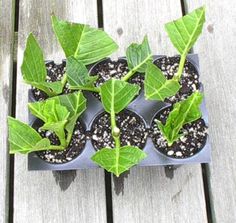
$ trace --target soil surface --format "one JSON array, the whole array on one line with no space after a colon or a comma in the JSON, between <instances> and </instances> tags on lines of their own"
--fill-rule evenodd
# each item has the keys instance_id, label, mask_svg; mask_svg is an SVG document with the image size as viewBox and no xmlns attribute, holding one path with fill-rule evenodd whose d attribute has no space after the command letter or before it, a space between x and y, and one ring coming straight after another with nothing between
<instances>
[{"instance_id":1,"label":"soil surface","mask_svg":"<svg viewBox=\"0 0 236 223\"><path fill-rule=\"evenodd\" d=\"M64 150L51 150L39 151L35 153L42 159L47 162L57 164L66 163L74 159L79 155L80 155L84 148L86 142L86 138L85 131L83 127L83 126L79 120L77 120L77 122L75 126L71 141L68 147ZM38 128L36 128L37 130L43 138L48 138L50 141L52 145L60 145L60 143L59 139L54 132L52 132L48 130L41 130Z\"/></svg>"},{"instance_id":2,"label":"soil surface","mask_svg":"<svg viewBox=\"0 0 236 223\"><path fill-rule=\"evenodd\" d=\"M62 78L65 72L66 68L66 62L64 61L60 64L55 64L54 61L51 61L46 63L47 75L46 80L47 82L51 82L60 81ZM32 87L32 91L34 98L38 101L44 100L48 98L47 94L40 90L34 87ZM69 88L69 86L67 82L64 88L62 94L69 93L72 91Z\"/></svg>"},{"instance_id":3,"label":"soil surface","mask_svg":"<svg viewBox=\"0 0 236 223\"><path fill-rule=\"evenodd\" d=\"M184 125L184 126L181 133L184 135L179 138L179 139L170 146L167 145L167 142L163 136L156 123L157 120L161 121L164 125L171 110L172 109L168 107L168 108L162 110L158 113L154 119L154 121L152 124L151 131L150 129L152 139L155 146L160 152L170 157L175 158L187 158L192 156L199 152L205 145L207 138L207 127L203 119L201 118L191 123Z\"/></svg>"},{"instance_id":4,"label":"soil surface","mask_svg":"<svg viewBox=\"0 0 236 223\"><path fill-rule=\"evenodd\" d=\"M143 150L146 143L148 133L146 129L145 124L141 118L135 113L127 110L125 110L117 115L116 118L117 127L120 128L121 133L120 137L122 146L129 145L136 146ZM106 147L113 148L115 147L114 141L111 133L110 116L108 113L102 112L94 121L91 130L91 138L93 146L97 149L101 149Z\"/></svg>"},{"instance_id":5,"label":"soil surface","mask_svg":"<svg viewBox=\"0 0 236 223\"><path fill-rule=\"evenodd\" d=\"M105 59L107 60L102 61L93 67L91 71L90 70L90 75L94 76L98 75L98 78L96 82L95 81L95 86L97 87L101 85L106 81L112 78L120 79L126 75L129 71L127 63L128 62L124 59L120 59L117 61L113 61L109 59ZM144 79L144 74L139 73L135 73L128 81L130 83L136 84L138 85L142 88L143 87ZM93 93L95 97L97 97L100 101L100 95L97 93Z\"/></svg>"},{"instance_id":6,"label":"soil surface","mask_svg":"<svg viewBox=\"0 0 236 223\"><path fill-rule=\"evenodd\" d=\"M181 77L180 83L182 87L176 95L168 98L164 101L170 103L172 103L171 104L185 99L195 91L199 89L200 87L199 75L196 69L193 64L186 60L183 73ZM160 68L167 79L172 79L176 73L177 73L180 60L180 56L177 56L173 57L163 57L158 59L154 61L154 64Z\"/></svg>"}]
</instances>

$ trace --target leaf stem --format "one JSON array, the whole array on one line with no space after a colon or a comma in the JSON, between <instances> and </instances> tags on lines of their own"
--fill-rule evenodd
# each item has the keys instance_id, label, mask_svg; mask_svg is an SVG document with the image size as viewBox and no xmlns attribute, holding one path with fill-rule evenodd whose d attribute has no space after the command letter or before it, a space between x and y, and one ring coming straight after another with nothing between
<instances>
[{"instance_id":1,"label":"leaf stem","mask_svg":"<svg viewBox=\"0 0 236 223\"><path fill-rule=\"evenodd\" d=\"M178 71L176 77L177 80L179 81L182 75L186 59L187 54L185 53L181 55L180 63L179 64Z\"/></svg>"},{"instance_id":2,"label":"leaf stem","mask_svg":"<svg viewBox=\"0 0 236 223\"><path fill-rule=\"evenodd\" d=\"M151 53L148 57L139 64L129 71L121 80L126 81L134 75L140 67L148 61L152 56Z\"/></svg>"}]
</instances>

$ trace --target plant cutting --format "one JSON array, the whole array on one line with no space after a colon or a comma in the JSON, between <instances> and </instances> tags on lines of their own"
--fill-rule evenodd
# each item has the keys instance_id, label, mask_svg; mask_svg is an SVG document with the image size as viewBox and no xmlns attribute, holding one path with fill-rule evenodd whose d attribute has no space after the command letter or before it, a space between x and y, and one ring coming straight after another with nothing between
<instances>
[{"instance_id":1,"label":"plant cutting","mask_svg":"<svg viewBox=\"0 0 236 223\"><path fill-rule=\"evenodd\" d=\"M78 92L69 94L53 97L44 101L29 103L29 108L32 114L43 122L39 122L38 126L35 126L35 129L30 126L23 123L13 118L9 117L8 121L9 123L9 131L10 153L27 153L39 151L43 151L48 150L47 155L50 154L51 150L63 150L66 154L66 149L72 149L68 147L78 146L77 144L73 145L74 141L83 140L84 136L81 137L77 140L76 139L80 130L79 127L76 128L79 116L83 113L86 108L86 100L81 92ZM52 152L54 155L51 155L49 160L53 162L53 157L56 152ZM81 147L83 147L85 143L82 143ZM75 139L73 142L72 138L74 136Z\"/></svg>"},{"instance_id":2,"label":"plant cutting","mask_svg":"<svg viewBox=\"0 0 236 223\"><path fill-rule=\"evenodd\" d=\"M153 127L154 133L152 137L154 142L159 149L167 155L177 158L185 158L194 154L202 149L206 142L207 132L206 133L207 128L203 120L204 119L200 119L202 115L200 107L203 99L203 94L197 91L190 96L186 99L173 105L173 108L168 107L164 109L158 113L154 120Z\"/></svg>"},{"instance_id":3,"label":"plant cutting","mask_svg":"<svg viewBox=\"0 0 236 223\"><path fill-rule=\"evenodd\" d=\"M98 87L108 80L112 78L120 79L124 81L128 81L131 83L138 84L141 88L143 85L144 75L148 62L152 62L152 55L147 36L145 36L141 44L133 43L127 48L126 53L126 58L119 58L116 62L109 59L106 59L95 64L90 71L90 76L95 76L98 78L95 82L95 86ZM95 96L99 98L99 94L94 94Z\"/></svg>"},{"instance_id":4,"label":"plant cutting","mask_svg":"<svg viewBox=\"0 0 236 223\"><path fill-rule=\"evenodd\" d=\"M72 23L63 20L59 20L54 14L51 18L52 20L52 26L55 33L64 51L67 58L72 57L79 61L85 65L91 64L100 60L116 51L118 47L116 43L103 31L99 29L90 27L90 26L84 24ZM24 81L28 84L39 90L44 92L49 97L61 94L64 88L64 93L68 90L65 86L67 79L67 75L63 73L59 72L58 75L54 75L59 71L56 68L51 75L47 76L47 72L45 62L42 51L33 34L30 34L27 40L26 48L24 54L23 63L21 69ZM48 74L50 74L50 69L48 69ZM41 92L36 91L37 95ZM51 76L56 76L54 78Z\"/></svg>"},{"instance_id":5,"label":"plant cutting","mask_svg":"<svg viewBox=\"0 0 236 223\"><path fill-rule=\"evenodd\" d=\"M137 147L129 145L121 146L120 139L120 130L117 126L116 121L116 115L124 109L131 102L135 95L137 95L139 91L139 86L130 84L126 82L119 80L111 79L103 84L100 91L102 103L106 112L110 113L111 126L112 136L115 142L115 148L103 148L94 155L93 154L92 160L102 167L108 171L113 173L117 176L124 172L134 165L138 163L147 156L142 150Z\"/></svg>"},{"instance_id":6,"label":"plant cutting","mask_svg":"<svg viewBox=\"0 0 236 223\"><path fill-rule=\"evenodd\" d=\"M187 92L186 96L190 95L192 92L197 90L196 85L198 82L198 78L197 74L191 75L186 74L184 78L190 80L181 80L182 75L186 61L186 58L188 53L202 32L203 25L205 21L205 7L201 7L177 20L165 24L165 28L170 39L173 44L180 54L180 61L178 65L178 59L170 58L162 58L154 62L158 65L158 61L160 64L160 60L163 60L161 68L166 71L164 75L160 68L155 68L151 64L146 71L145 90L145 95L146 99L153 100L159 100L164 101L165 99L175 95L180 89L182 86L182 94ZM183 83L187 81L185 88L190 88L190 90L183 89ZM165 69L164 63L171 63L166 65L171 69ZM170 61L174 61L173 65ZM177 67L177 74L175 72ZM189 66L186 67L189 68Z\"/></svg>"}]
</instances>

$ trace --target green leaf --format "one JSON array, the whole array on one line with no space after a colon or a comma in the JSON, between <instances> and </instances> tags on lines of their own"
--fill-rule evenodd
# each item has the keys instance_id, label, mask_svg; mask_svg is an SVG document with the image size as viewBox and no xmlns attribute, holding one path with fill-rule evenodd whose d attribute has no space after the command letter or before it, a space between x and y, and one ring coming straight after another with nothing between
<instances>
[{"instance_id":1,"label":"green leaf","mask_svg":"<svg viewBox=\"0 0 236 223\"><path fill-rule=\"evenodd\" d=\"M151 63L150 62L147 66L145 77L144 87L145 91L145 98L151 100L159 100L163 101L167 98L176 94L179 90L181 86L180 85L178 81L174 79L167 80L166 78L160 69L155 65Z\"/></svg>"},{"instance_id":2,"label":"green leaf","mask_svg":"<svg viewBox=\"0 0 236 223\"><path fill-rule=\"evenodd\" d=\"M48 149L50 145L50 141L47 139L43 139L37 131L28 125L15 119L11 117L8 117L8 138L10 145L10 153L13 154L17 153L21 153L25 154L33 151L42 150L42 148Z\"/></svg>"},{"instance_id":3,"label":"green leaf","mask_svg":"<svg viewBox=\"0 0 236 223\"><path fill-rule=\"evenodd\" d=\"M167 23L165 26L165 28L171 41L180 54L184 54L186 55L192 47L198 38L202 31L203 25L205 21L205 7L201 7L175 21Z\"/></svg>"},{"instance_id":4,"label":"green leaf","mask_svg":"<svg viewBox=\"0 0 236 223\"><path fill-rule=\"evenodd\" d=\"M38 43L32 33L31 32L27 39L26 48L24 54L23 62L21 68L22 73L24 80L28 81L29 82L35 82L37 83L44 82L46 78L47 73L44 61L43 53Z\"/></svg>"},{"instance_id":5,"label":"green leaf","mask_svg":"<svg viewBox=\"0 0 236 223\"><path fill-rule=\"evenodd\" d=\"M110 113L115 112L113 113L118 113L124 109L132 100L139 92L140 88L139 86L134 84L130 84L124 81L116 79L111 79L107 81L101 86L101 87L100 91L102 103L106 112Z\"/></svg>"},{"instance_id":6,"label":"green leaf","mask_svg":"<svg viewBox=\"0 0 236 223\"><path fill-rule=\"evenodd\" d=\"M44 60L43 53L37 41L33 35L32 32L28 37L24 54L23 62L21 68L22 75L25 82L43 91L49 96L53 96L61 93L63 89L63 84L59 81L51 83L47 82L46 83L46 79L47 73Z\"/></svg>"},{"instance_id":7,"label":"green leaf","mask_svg":"<svg viewBox=\"0 0 236 223\"><path fill-rule=\"evenodd\" d=\"M62 146L66 146L67 145L65 137L65 133L64 129L67 122L70 114L66 107L59 104L53 99L49 99L49 100L32 103L29 103L28 105L31 112L34 115L40 119L44 122L44 124L41 128L41 129L54 131L58 137L60 141Z\"/></svg>"},{"instance_id":8,"label":"green leaf","mask_svg":"<svg viewBox=\"0 0 236 223\"><path fill-rule=\"evenodd\" d=\"M177 103L174 106L171 112L170 112L166 122L164 126L161 122L158 122L158 126L166 140L167 140L169 146L170 146L181 136L180 131L185 124L190 123L200 118L202 114L201 113L200 106L203 99L203 94L198 91L196 91L190 96L185 100Z\"/></svg>"},{"instance_id":9,"label":"green leaf","mask_svg":"<svg viewBox=\"0 0 236 223\"><path fill-rule=\"evenodd\" d=\"M144 73L146 69L146 66L148 62L152 61L152 56L150 47L148 41L147 36L145 36L142 43L141 44L133 43L127 48L126 53L127 60L129 69L131 70L135 70L135 72L139 72Z\"/></svg>"},{"instance_id":10,"label":"green leaf","mask_svg":"<svg viewBox=\"0 0 236 223\"><path fill-rule=\"evenodd\" d=\"M59 104L67 108L68 111L70 111L67 124L66 123L65 129L66 129L68 134L67 139L67 143L69 143L71 139L72 134L77 120L81 114L85 111L86 107L86 99L81 92L70 93L72 94L61 95L54 98L54 99L58 101Z\"/></svg>"},{"instance_id":11,"label":"green leaf","mask_svg":"<svg viewBox=\"0 0 236 223\"><path fill-rule=\"evenodd\" d=\"M97 76L90 76L88 71L86 67L82 62L77 60L72 56L70 56L67 60L66 71L67 75L67 79L71 89L76 89L91 88L91 89L95 88L94 83L97 79Z\"/></svg>"},{"instance_id":12,"label":"green leaf","mask_svg":"<svg viewBox=\"0 0 236 223\"><path fill-rule=\"evenodd\" d=\"M127 146L123 146L125 147L111 149L109 148L104 148L99 151L94 155L93 155L91 159L100 166L110 172L114 173L117 177L122 173L126 171L132 167L133 166L137 164L147 156L146 153L141 150L137 147Z\"/></svg>"},{"instance_id":13,"label":"green leaf","mask_svg":"<svg viewBox=\"0 0 236 223\"><path fill-rule=\"evenodd\" d=\"M56 16L52 15L52 23L53 29L64 51L67 58L73 55L77 59L83 62L85 65L93 63L104 58L108 56L118 49L118 46L112 39L108 34L101 30L91 27L87 25L68 22L67 21L59 20Z\"/></svg>"}]
</instances>

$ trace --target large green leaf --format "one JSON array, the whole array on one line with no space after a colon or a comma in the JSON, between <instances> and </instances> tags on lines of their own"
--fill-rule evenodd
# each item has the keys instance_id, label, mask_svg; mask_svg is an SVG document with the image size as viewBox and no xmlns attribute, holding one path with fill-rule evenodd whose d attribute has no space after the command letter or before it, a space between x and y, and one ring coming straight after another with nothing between
<instances>
[{"instance_id":1,"label":"large green leaf","mask_svg":"<svg viewBox=\"0 0 236 223\"><path fill-rule=\"evenodd\" d=\"M111 79L107 81L101 86L101 87L100 91L102 103L103 105L105 110L109 113L118 113L124 109L132 100L138 93L140 89L140 87L139 86L134 84L130 84L124 81L116 79Z\"/></svg>"},{"instance_id":2,"label":"large green leaf","mask_svg":"<svg viewBox=\"0 0 236 223\"><path fill-rule=\"evenodd\" d=\"M146 99L153 100L159 100L163 101L167 98L176 94L180 88L180 85L178 81L174 79L168 80L166 78L160 69L155 65L151 63L149 63L146 70L145 77L144 88L145 86L145 95Z\"/></svg>"},{"instance_id":3,"label":"large green leaf","mask_svg":"<svg viewBox=\"0 0 236 223\"><path fill-rule=\"evenodd\" d=\"M203 94L198 91L196 91L190 96L185 100L177 103L174 106L168 117L166 122L164 126L161 122L158 122L158 126L166 140L167 140L169 146L171 145L181 136L180 131L185 124L190 123L200 118L202 114L201 115L200 105L203 99Z\"/></svg>"},{"instance_id":4,"label":"large green leaf","mask_svg":"<svg viewBox=\"0 0 236 223\"><path fill-rule=\"evenodd\" d=\"M33 35L32 32L28 37L25 52L24 50L24 55L23 62L21 68L22 75L25 82L43 91L49 96L53 96L61 93L63 89L63 84L59 81L51 83L47 82L46 81L46 77L47 73L44 60L43 53L37 41Z\"/></svg>"},{"instance_id":5,"label":"large green leaf","mask_svg":"<svg viewBox=\"0 0 236 223\"><path fill-rule=\"evenodd\" d=\"M58 137L62 145L62 146L66 146L65 132L64 129L69 117L70 113L65 106L63 106L58 103L53 99L49 99L51 100L42 101L28 104L31 113L40 119L44 122L44 124L41 128L41 129L54 131L55 133Z\"/></svg>"},{"instance_id":6,"label":"large green leaf","mask_svg":"<svg viewBox=\"0 0 236 223\"><path fill-rule=\"evenodd\" d=\"M94 83L97 79L97 76L90 76L88 71L86 67L82 62L77 60L72 56L70 56L67 60L66 71L67 75L67 79L71 89L93 89L95 88Z\"/></svg>"},{"instance_id":7,"label":"large green leaf","mask_svg":"<svg viewBox=\"0 0 236 223\"><path fill-rule=\"evenodd\" d=\"M24 54L23 62L21 68L22 74L25 81L30 82L35 82L37 83L44 82L46 78L47 73L44 60L43 53L37 41L31 32L27 39L26 48Z\"/></svg>"},{"instance_id":8,"label":"large green leaf","mask_svg":"<svg viewBox=\"0 0 236 223\"><path fill-rule=\"evenodd\" d=\"M186 55L192 47L201 33L202 31L203 25L205 21L205 7L201 7L175 21L167 23L165 26L165 28L171 41L180 54L184 54Z\"/></svg>"},{"instance_id":9,"label":"large green leaf","mask_svg":"<svg viewBox=\"0 0 236 223\"><path fill-rule=\"evenodd\" d=\"M83 62L85 65L93 63L104 58L108 56L118 49L117 45L108 34L101 30L91 27L87 25L68 22L67 21L59 20L56 16L52 15L52 23L53 29L64 51L67 58L73 55L77 59Z\"/></svg>"},{"instance_id":10,"label":"large green leaf","mask_svg":"<svg viewBox=\"0 0 236 223\"><path fill-rule=\"evenodd\" d=\"M50 145L50 141L47 139L43 139L37 131L28 125L15 119L11 117L8 117L8 130L9 134L8 138L10 145L10 152L11 154L18 153L23 153L23 154L38 150L43 148L47 149ZM44 143L44 145L41 144Z\"/></svg>"},{"instance_id":11,"label":"large green leaf","mask_svg":"<svg viewBox=\"0 0 236 223\"><path fill-rule=\"evenodd\" d=\"M150 47L148 41L147 37L145 36L142 43L141 44L133 43L127 48L126 53L127 60L129 69L131 70L135 70L135 72L139 72L144 73L146 69L146 66L148 62L152 61L152 56Z\"/></svg>"},{"instance_id":12,"label":"large green leaf","mask_svg":"<svg viewBox=\"0 0 236 223\"><path fill-rule=\"evenodd\" d=\"M62 146L58 146L50 145L50 141L46 138L42 138L38 132L30 126L11 117L8 117L8 140L10 144L10 153L13 154L17 153L26 154L32 152L44 150L62 150L65 148Z\"/></svg>"},{"instance_id":13,"label":"large green leaf","mask_svg":"<svg viewBox=\"0 0 236 223\"><path fill-rule=\"evenodd\" d=\"M104 148L99 151L94 155L90 158L100 166L108 171L114 173L117 177L122 173L126 171L132 167L133 166L137 164L146 157L146 153L141 150L137 147L127 146L123 146L125 147L111 149L109 148Z\"/></svg>"}]
</instances>

